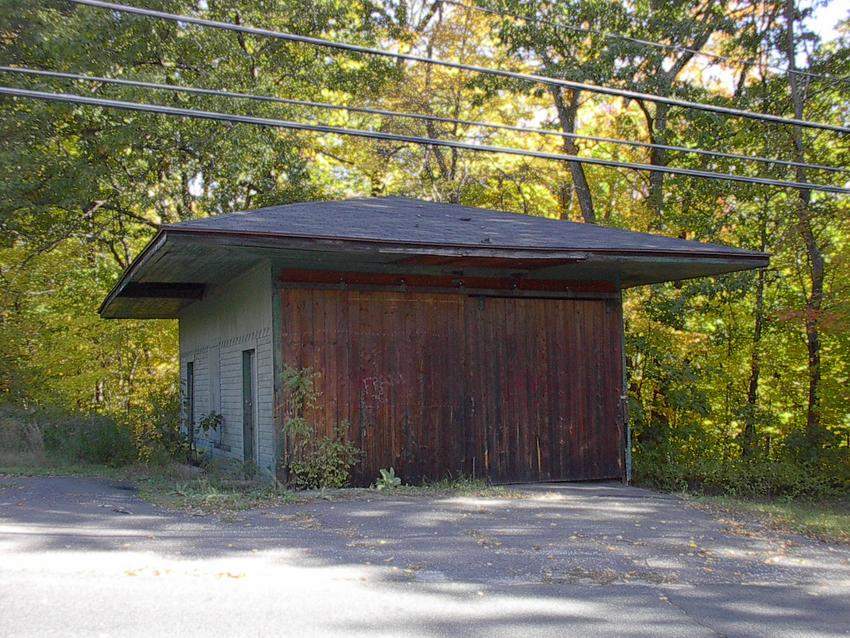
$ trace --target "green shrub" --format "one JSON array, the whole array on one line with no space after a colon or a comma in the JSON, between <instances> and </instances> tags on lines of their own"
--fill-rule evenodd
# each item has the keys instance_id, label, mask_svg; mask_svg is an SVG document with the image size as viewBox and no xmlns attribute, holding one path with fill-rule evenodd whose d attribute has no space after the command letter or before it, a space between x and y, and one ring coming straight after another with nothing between
<instances>
[{"instance_id":1,"label":"green shrub","mask_svg":"<svg viewBox=\"0 0 850 638\"><path fill-rule=\"evenodd\" d=\"M12 466L41 465L46 461L43 437L40 428L29 417L24 411L5 406L0 408L0 465Z\"/></svg>"},{"instance_id":2,"label":"green shrub","mask_svg":"<svg viewBox=\"0 0 850 638\"><path fill-rule=\"evenodd\" d=\"M719 454L716 449L700 453L669 441L657 445L637 447L634 456L634 482L666 491L688 491L712 495L725 495L760 498L794 498L823 499L846 495L850 490L850 449L836 447L823 449L816 458L794 454L785 447L777 449L773 456L762 455L751 458Z\"/></svg>"},{"instance_id":3,"label":"green shrub","mask_svg":"<svg viewBox=\"0 0 850 638\"><path fill-rule=\"evenodd\" d=\"M53 456L71 463L85 463L115 466L125 465L135 462L138 457L138 449L130 427L119 423L113 419L103 415L59 415L40 420L46 449Z\"/></svg>"},{"instance_id":4,"label":"green shrub","mask_svg":"<svg viewBox=\"0 0 850 638\"><path fill-rule=\"evenodd\" d=\"M296 451L289 463L289 469L292 483L299 488L343 488L349 481L351 468L357 463L361 455L359 448L347 440L348 423L342 423L336 427L332 436L315 437L315 432L310 433L298 443Z\"/></svg>"},{"instance_id":5,"label":"green shrub","mask_svg":"<svg viewBox=\"0 0 850 638\"><path fill-rule=\"evenodd\" d=\"M3 451L4 461L9 464L19 464L40 465L48 461L70 464L82 463L118 466L135 462L138 457L138 449L131 427L107 416L92 414L75 414L51 408L27 409L8 405L0 408L0 447Z\"/></svg>"},{"instance_id":6,"label":"green shrub","mask_svg":"<svg viewBox=\"0 0 850 638\"><path fill-rule=\"evenodd\" d=\"M345 486L349 482L351 468L360 460L361 452L357 446L347 440L348 422L336 424L330 436L318 436L315 425L305 416L316 404L319 395L316 389L316 380L320 375L309 368L300 369L285 366L282 375L282 381L286 410L283 420L283 433L287 440L284 464L288 469L290 482L298 488L337 488Z\"/></svg>"},{"instance_id":7,"label":"green shrub","mask_svg":"<svg viewBox=\"0 0 850 638\"><path fill-rule=\"evenodd\" d=\"M189 445L181 428L181 408L178 388L174 387L163 392L152 395L147 400L143 409L137 409L131 414L130 419L138 450L139 460L150 465L163 466L173 461L185 462L189 457Z\"/></svg>"}]
</instances>

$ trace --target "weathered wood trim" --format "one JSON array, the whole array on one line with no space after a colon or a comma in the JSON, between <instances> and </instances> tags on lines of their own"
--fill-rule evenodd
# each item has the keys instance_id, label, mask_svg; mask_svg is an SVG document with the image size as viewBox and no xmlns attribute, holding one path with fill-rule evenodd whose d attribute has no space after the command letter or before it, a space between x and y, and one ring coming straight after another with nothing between
<instances>
[{"instance_id":1,"label":"weathered wood trim","mask_svg":"<svg viewBox=\"0 0 850 638\"><path fill-rule=\"evenodd\" d=\"M273 361L273 412L274 434L273 444L274 452L274 468L273 473L278 480L286 482L288 478L285 474L285 465L281 463L281 453L286 444L283 428L283 403L282 378L283 365L282 354L282 302L280 290L277 286L272 286L272 339ZM274 272L271 277L274 282Z\"/></svg>"},{"instance_id":2,"label":"weathered wood trim","mask_svg":"<svg viewBox=\"0 0 850 638\"><path fill-rule=\"evenodd\" d=\"M397 255L401 257L413 255L425 255L455 257L499 257L533 259L565 259L576 262L587 260L589 252L581 249L519 248L504 248L487 246L416 244L401 243L362 239L341 239L288 235L273 235L245 232L221 232L201 231L178 228L168 228L169 240L219 246L287 250L329 252L366 255L371 254Z\"/></svg>"},{"instance_id":3,"label":"weathered wood trim","mask_svg":"<svg viewBox=\"0 0 850 638\"><path fill-rule=\"evenodd\" d=\"M618 299L617 285L603 281L570 281L517 278L478 277L431 275L404 275L378 273L283 269L274 281L276 288L403 292L426 292L440 294L463 294L473 296L580 299Z\"/></svg>"},{"instance_id":4,"label":"weathered wood trim","mask_svg":"<svg viewBox=\"0 0 850 638\"><path fill-rule=\"evenodd\" d=\"M622 293L619 293L619 301L620 327L619 331L620 351L622 365L622 392L620 397L621 425L623 436L623 451L624 473L622 479L626 484L630 484L632 479L632 455L631 426L628 407L629 403L629 386L628 371L626 365L625 321L623 308Z\"/></svg>"},{"instance_id":5,"label":"weathered wood trim","mask_svg":"<svg viewBox=\"0 0 850 638\"><path fill-rule=\"evenodd\" d=\"M329 246L346 251L350 249L392 253L464 256L523 257L546 257L582 260L593 254L623 256L707 258L727 259L734 262L761 262L762 267L769 264L769 254L731 250L681 250L648 248L596 247L590 248L580 247L544 248L529 246L488 245L483 246L464 243L442 242L438 243L403 241L375 238L344 238L332 236L306 235L295 233L188 228L177 226L162 226L168 233L188 237L194 236L208 243L218 242L233 245L268 246L277 248L290 247L302 247L306 249L321 250Z\"/></svg>"},{"instance_id":6,"label":"weathered wood trim","mask_svg":"<svg viewBox=\"0 0 850 638\"><path fill-rule=\"evenodd\" d=\"M628 264L631 275L622 281L622 288L670 280L673 275L678 279L688 279L733 271L767 267L770 263L768 254L708 248L700 250L668 250L652 248L634 249L618 248L615 241L610 247L579 248L521 247L470 244L401 242L366 238L339 238L280 233L214 230L163 225L157 234L132 263L109 293L97 312L104 318L140 316L147 318L174 318L179 310L148 310L141 314L136 311L112 307L122 290L131 282L140 280L153 264L169 259L187 245L228 247L244 249L246 261L254 261L250 251L273 251L277 254L305 254L342 255L350 261L380 261L385 269L388 263L419 265L442 262L442 268L486 267L482 264L499 264L506 269L533 270L572 263L583 263L586 269L595 269L602 277L624 272ZM700 265L696 271L680 272L682 267Z\"/></svg>"},{"instance_id":7,"label":"weathered wood trim","mask_svg":"<svg viewBox=\"0 0 850 638\"><path fill-rule=\"evenodd\" d=\"M440 294L461 294L474 297L512 297L534 299L565 299L588 300L602 300L614 298L616 293L599 293L567 291L550 293L544 292L516 291L493 289L463 288L414 288L406 286L349 285L343 284L315 284L280 282L275 285L281 289L349 290L353 290L365 292L375 291L396 292L418 292Z\"/></svg>"}]
</instances>

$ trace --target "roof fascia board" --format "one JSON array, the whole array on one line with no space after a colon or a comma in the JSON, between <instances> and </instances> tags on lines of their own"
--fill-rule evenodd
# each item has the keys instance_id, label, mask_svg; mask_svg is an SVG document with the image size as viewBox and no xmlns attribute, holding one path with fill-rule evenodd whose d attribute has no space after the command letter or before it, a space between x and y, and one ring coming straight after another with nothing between
<instances>
[{"instance_id":1,"label":"roof fascia board","mask_svg":"<svg viewBox=\"0 0 850 638\"><path fill-rule=\"evenodd\" d=\"M121 292L128 282L132 280L133 276L164 244L167 238L167 233L164 228L160 228L154 237L133 261L110 291L98 309L98 314L102 316L108 306L117 295Z\"/></svg>"}]
</instances>

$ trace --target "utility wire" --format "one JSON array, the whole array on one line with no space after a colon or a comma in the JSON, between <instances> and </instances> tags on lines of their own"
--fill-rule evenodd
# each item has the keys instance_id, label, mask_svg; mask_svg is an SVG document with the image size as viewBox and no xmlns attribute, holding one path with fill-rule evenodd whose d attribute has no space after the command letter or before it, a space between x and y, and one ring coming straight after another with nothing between
<instances>
[{"instance_id":1,"label":"utility wire","mask_svg":"<svg viewBox=\"0 0 850 638\"><path fill-rule=\"evenodd\" d=\"M691 101L622 89L494 68L471 65L412 54L407 54L320 38L270 30L176 14L98 0L68 0L76 4L177 22L237 32L346 51L427 64L524 81L537 83L637 100L641 100L767 122L831 131L845 134L850 133L850 127L760 113L705 103Z\"/></svg>"},{"instance_id":2,"label":"utility wire","mask_svg":"<svg viewBox=\"0 0 850 638\"><path fill-rule=\"evenodd\" d=\"M212 89L80 74L19 67L0 66L0 72L118 85L194 94L268 102L307 107L410 119L543 135L644 148L649 148L729 159L758 162L770 165L779 165L840 173L849 172L845 168L742 154L713 151L704 149L570 133L548 129L502 124L476 120L458 119L427 114L404 112L366 107L358 107L303 100Z\"/></svg>"},{"instance_id":3,"label":"utility wire","mask_svg":"<svg viewBox=\"0 0 850 638\"><path fill-rule=\"evenodd\" d=\"M760 63L754 59L738 59L680 45L668 44L619 34L611 33L596 29L567 24L563 22L530 15L520 15L499 9L495 9L457 0L439 0L443 3L467 10L480 12L504 18L510 18L528 23L535 23L592 35L597 35L606 39L619 40L642 46L687 53L707 58L734 66L755 66ZM836 76L818 73L797 69L793 70L772 65L765 65L765 68L779 74L793 73L797 75L822 79L832 82L842 82L850 80L848 76Z\"/></svg>"},{"instance_id":4,"label":"utility wire","mask_svg":"<svg viewBox=\"0 0 850 638\"><path fill-rule=\"evenodd\" d=\"M276 119L173 107L155 104L130 102L68 94L37 91L0 86L0 95L6 95L55 102L61 102L208 120L250 124L268 127L317 132L381 140L483 152L498 153L550 160L577 162L590 165L654 172L744 183L784 187L849 195L850 188L804 182L797 182L699 170L611 160L599 158L535 151L510 147L472 144L465 142L360 129L305 123Z\"/></svg>"}]
</instances>

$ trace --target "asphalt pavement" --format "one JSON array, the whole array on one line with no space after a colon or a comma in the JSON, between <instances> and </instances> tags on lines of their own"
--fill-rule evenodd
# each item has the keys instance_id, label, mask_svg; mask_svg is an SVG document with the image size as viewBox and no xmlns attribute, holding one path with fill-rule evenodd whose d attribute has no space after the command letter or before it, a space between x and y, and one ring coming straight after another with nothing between
<instances>
[{"instance_id":1,"label":"asphalt pavement","mask_svg":"<svg viewBox=\"0 0 850 638\"><path fill-rule=\"evenodd\" d=\"M230 514L201 516L161 509L139 499L131 486L98 479L50 477L0 477L0 636L467 636L655 636L819 636L850 636L850 550L698 510L678 498L614 484L572 484L517 486L508 497L359 495L354 498L322 499Z\"/></svg>"}]
</instances>

